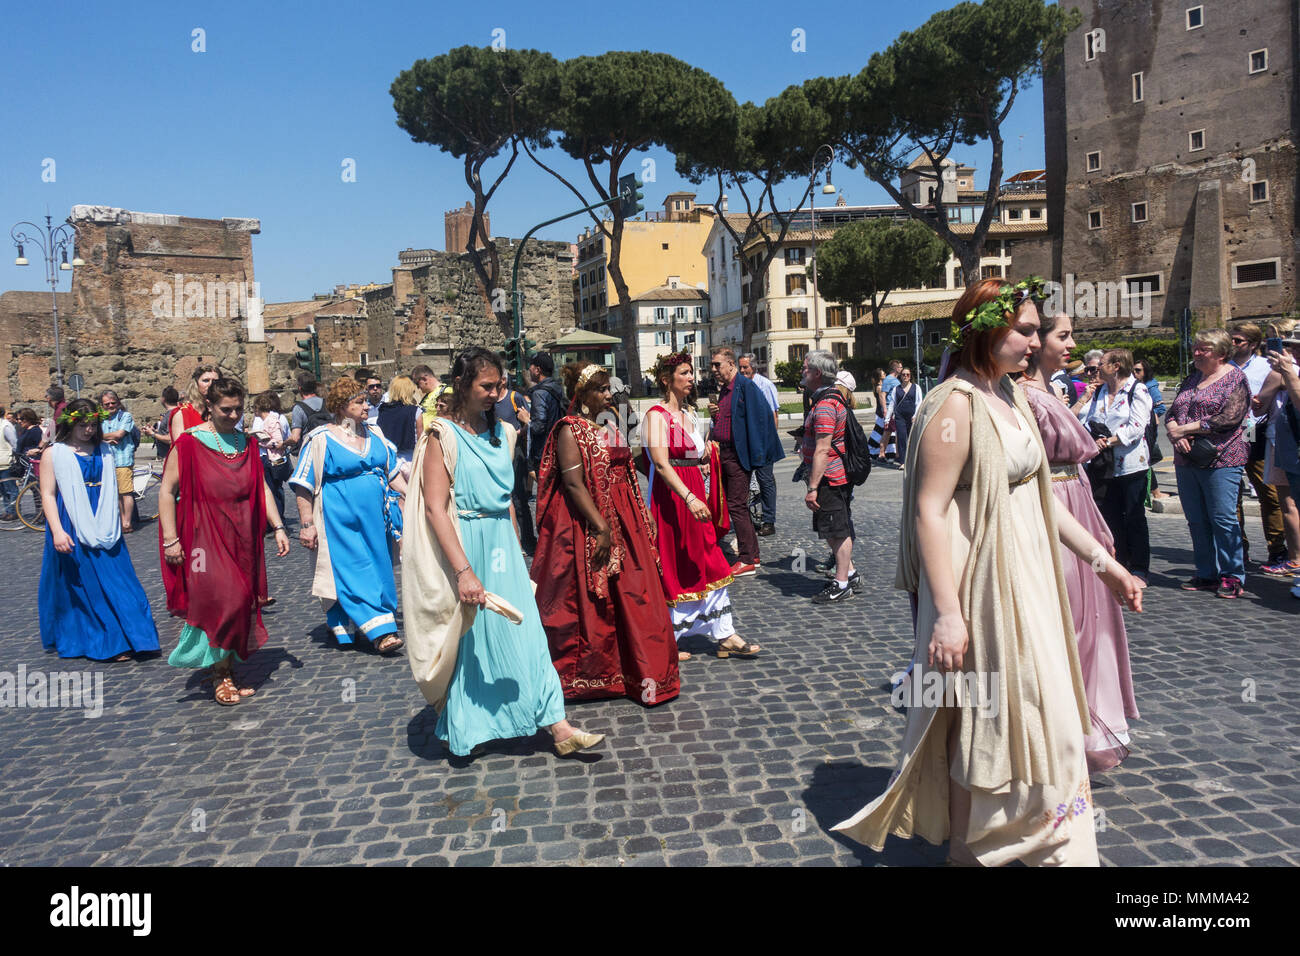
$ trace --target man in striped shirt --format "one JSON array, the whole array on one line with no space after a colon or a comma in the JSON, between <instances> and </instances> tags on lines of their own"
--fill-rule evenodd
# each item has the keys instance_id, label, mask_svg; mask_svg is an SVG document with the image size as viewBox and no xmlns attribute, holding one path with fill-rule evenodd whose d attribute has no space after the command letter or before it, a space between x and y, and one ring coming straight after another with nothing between
<instances>
[{"instance_id":1,"label":"man in striped shirt","mask_svg":"<svg viewBox=\"0 0 1300 956\"><path fill-rule=\"evenodd\" d=\"M848 409L833 390L838 367L833 355L824 349L807 353L803 365L803 388L811 398L801 446L801 456L809 471L806 505L813 512L813 530L828 543L835 560L835 578L813 598L814 603L837 603L851 598L861 582L852 562L854 534L850 508L852 489L842 460Z\"/></svg>"}]
</instances>

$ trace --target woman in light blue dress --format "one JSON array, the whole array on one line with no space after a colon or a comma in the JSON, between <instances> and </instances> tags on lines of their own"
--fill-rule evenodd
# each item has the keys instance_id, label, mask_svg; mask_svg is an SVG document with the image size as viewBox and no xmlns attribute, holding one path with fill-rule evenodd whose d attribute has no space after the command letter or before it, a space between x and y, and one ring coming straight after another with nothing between
<instances>
[{"instance_id":1,"label":"woman in light blue dress","mask_svg":"<svg viewBox=\"0 0 1300 956\"><path fill-rule=\"evenodd\" d=\"M597 745L604 736L580 732L565 720L564 698L534 597L511 506L513 437L492 412L504 384L500 359L483 348L471 348L459 354L453 367L456 382L447 415L436 422L419 445L403 555L404 595L413 669L426 696L440 711L435 733L455 755L468 756L476 746L497 739L532 736L543 727L551 733L560 756ZM502 599L523 617L519 624L483 609L467 616L465 605L496 608ZM454 458L454 474L448 473L448 459Z\"/></svg>"},{"instance_id":2,"label":"woman in light blue dress","mask_svg":"<svg viewBox=\"0 0 1300 956\"><path fill-rule=\"evenodd\" d=\"M390 493L404 494L407 485L400 474L396 449L378 430L367 427L365 397L354 379L344 377L333 385L326 400L326 409L336 416L335 424L319 427L308 435L290 483L295 487L301 524L300 538L304 547L317 552L312 592L327 605L326 621L341 645L351 644L350 625L381 654L390 654L402 646L395 619L397 600L391 545L399 531L390 520Z\"/></svg>"}]
</instances>

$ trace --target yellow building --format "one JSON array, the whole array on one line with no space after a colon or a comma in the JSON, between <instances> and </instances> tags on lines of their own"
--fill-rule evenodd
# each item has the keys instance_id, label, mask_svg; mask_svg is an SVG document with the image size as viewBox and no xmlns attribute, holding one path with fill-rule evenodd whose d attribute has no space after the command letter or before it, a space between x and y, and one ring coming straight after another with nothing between
<instances>
[{"instance_id":1,"label":"yellow building","mask_svg":"<svg viewBox=\"0 0 1300 956\"><path fill-rule=\"evenodd\" d=\"M621 270L627 285L630 300L664 284L666 276L673 276L685 287L702 287L707 281L707 261L702 251L713 224L714 212L710 205L696 205L694 192L674 192L665 197L663 211L646 213L643 219L625 221L620 252ZM608 241L600 230L587 229L578 239L576 294L579 328L621 336L622 330L617 311L618 295L607 270ZM612 221L606 220L606 227L612 229Z\"/></svg>"}]
</instances>

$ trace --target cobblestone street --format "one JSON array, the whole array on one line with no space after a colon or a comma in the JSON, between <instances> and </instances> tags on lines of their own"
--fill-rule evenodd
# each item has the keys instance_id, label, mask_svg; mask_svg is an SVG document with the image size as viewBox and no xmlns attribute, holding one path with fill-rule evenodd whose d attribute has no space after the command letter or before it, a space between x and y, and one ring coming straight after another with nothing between
<instances>
[{"instance_id":1,"label":"cobblestone street","mask_svg":"<svg viewBox=\"0 0 1300 956\"><path fill-rule=\"evenodd\" d=\"M808 600L824 584L810 569L822 557L787 459L776 468L780 498L776 536L762 539L763 569L732 587L738 629L766 649L757 661L718 660L702 652L683 665L681 698L649 711L626 699L571 706L574 723L609 736L592 754L560 761L544 735L499 744L474 761L452 758L434 736L435 713L423 703L405 660L337 646L310 591L310 555L296 543L287 559L267 559L273 605L264 615L272 639L242 672L259 690L235 708L218 708L197 675L166 666L181 625L165 613L152 523L130 538L130 550L160 626L164 656L133 663L61 662L39 646L36 600L43 537L27 530L0 536L9 567L0 659L2 671L90 670L103 674L104 712L97 720L71 709L0 709L0 863L11 865L329 864L468 865L553 863L638 866L722 864L919 865L942 863L945 849L896 839L879 855L828 831L881 791L894 767L905 718L889 705L889 680L910 654L910 614L905 596L892 588L902 473L879 467L856 497L857 563L867 587L845 605L817 606ZM1228 601L1176 589L1190 571L1190 543L1183 517L1150 515L1153 575L1143 615L1127 615L1140 720L1133 725L1132 757L1118 769L1092 778L1106 865L1300 864L1300 720L1297 612L1286 583L1250 574L1244 600ZM1258 519L1251 518L1254 553L1263 555Z\"/></svg>"}]
</instances>

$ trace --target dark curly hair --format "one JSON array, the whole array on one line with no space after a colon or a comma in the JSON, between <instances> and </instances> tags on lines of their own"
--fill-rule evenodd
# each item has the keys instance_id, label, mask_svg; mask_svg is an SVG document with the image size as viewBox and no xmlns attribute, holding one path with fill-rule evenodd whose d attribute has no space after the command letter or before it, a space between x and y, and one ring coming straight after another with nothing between
<instances>
[{"instance_id":1,"label":"dark curly hair","mask_svg":"<svg viewBox=\"0 0 1300 956\"><path fill-rule=\"evenodd\" d=\"M679 367L684 364L693 366L690 355L685 352L680 352L662 357L657 361L654 367L654 381L661 394L667 396L669 389L669 384L664 381L666 377L669 383Z\"/></svg>"},{"instance_id":2,"label":"dark curly hair","mask_svg":"<svg viewBox=\"0 0 1300 956\"><path fill-rule=\"evenodd\" d=\"M448 401L448 416L461 416L474 382L482 370L490 366L504 375L504 366L499 356L485 348L475 346L466 349L457 354L452 367L452 391ZM486 421L490 444L494 447L499 447L501 443L500 437L496 434L496 411L494 405L486 410Z\"/></svg>"}]
</instances>

